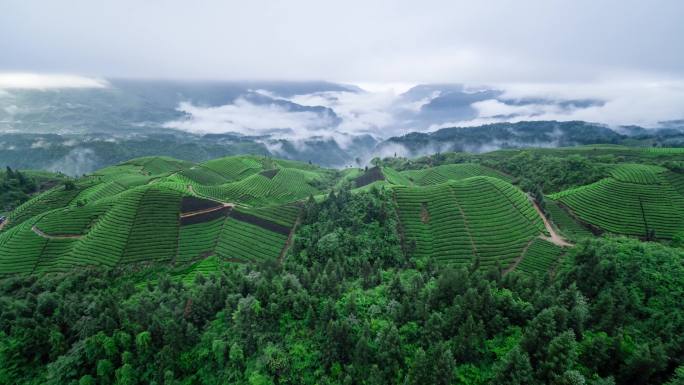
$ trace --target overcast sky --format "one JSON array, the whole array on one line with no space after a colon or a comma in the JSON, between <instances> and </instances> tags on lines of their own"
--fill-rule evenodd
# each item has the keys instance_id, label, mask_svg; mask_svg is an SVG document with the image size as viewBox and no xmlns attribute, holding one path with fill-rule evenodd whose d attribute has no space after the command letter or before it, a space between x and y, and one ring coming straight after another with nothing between
<instances>
[{"instance_id":1,"label":"overcast sky","mask_svg":"<svg viewBox=\"0 0 684 385\"><path fill-rule=\"evenodd\" d=\"M684 78L684 1L577 0L413 1L266 1L72 0L66 1L0 0L0 71L62 73L109 77L323 80L370 83L464 82L472 84L589 82L610 79L666 80Z\"/></svg>"},{"instance_id":2,"label":"overcast sky","mask_svg":"<svg viewBox=\"0 0 684 385\"><path fill-rule=\"evenodd\" d=\"M684 0L581 0L361 1L289 0L285 1L129 0L0 0L0 97L12 88L110 87L107 78L150 78L228 80L322 80L359 85L370 93L335 92L324 95L299 95L292 101L306 105L323 105L333 109L343 122L336 130L341 134L371 132L387 137L407 128L400 117L406 108L399 93L418 83L462 83L472 87L484 86L504 91L502 98L512 100L599 100L600 104L568 109L553 103L508 104L496 98L471 104L477 117L468 120L448 119L435 123L413 122L409 129L422 131L460 125L475 125L500 121L539 120L583 120L616 126L634 124L655 128L665 121L684 119ZM255 105L244 100L211 109L182 102L177 108L193 117L189 120L166 125L195 132L244 131L286 126L295 130L298 138L311 135L310 128L329 130L330 121L280 107ZM22 106L8 105L8 113L19 111Z\"/></svg>"}]
</instances>

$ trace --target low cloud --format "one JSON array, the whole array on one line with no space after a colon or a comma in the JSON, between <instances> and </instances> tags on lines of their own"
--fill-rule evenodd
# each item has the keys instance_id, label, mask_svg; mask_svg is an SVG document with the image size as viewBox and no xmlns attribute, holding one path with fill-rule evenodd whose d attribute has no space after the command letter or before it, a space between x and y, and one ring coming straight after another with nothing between
<instances>
[{"instance_id":1,"label":"low cloud","mask_svg":"<svg viewBox=\"0 0 684 385\"><path fill-rule=\"evenodd\" d=\"M382 91L378 92L322 92L295 96L289 99L295 103L307 106L324 106L332 109L342 120L338 128L339 131L350 134L370 134L376 136L384 136L384 130L396 123L395 105L398 95L390 91Z\"/></svg>"},{"instance_id":2,"label":"low cloud","mask_svg":"<svg viewBox=\"0 0 684 385\"><path fill-rule=\"evenodd\" d=\"M670 80L669 81L603 82L580 84L512 84L500 87L505 91L499 98L481 101L471 104L478 114L475 119L446 121L440 124L432 124L427 131L433 131L440 128L459 126L477 126L488 123L552 120L565 121L580 120L605 124L614 128L623 125L638 125L648 128L659 128L663 121L677 120L684 118L684 81ZM593 103L583 103L591 100L601 102Z\"/></svg>"},{"instance_id":3,"label":"low cloud","mask_svg":"<svg viewBox=\"0 0 684 385\"><path fill-rule=\"evenodd\" d=\"M217 133L236 133L252 136L267 135L272 139L286 139L297 145L306 146L304 142L313 138L326 140L332 139L342 148L347 148L358 135L368 135L380 139L404 133L412 122L406 117L418 112L422 106L430 101L431 96L417 100L406 100L391 87L370 92L361 90L355 91L328 91L282 97L268 90L250 91L251 95L255 94L271 102L261 99L256 103L248 96L239 97L230 104L219 106L207 107L186 102L180 103L177 109L186 114L185 118L164 123L164 127L200 134ZM421 130L425 127L416 126L415 130Z\"/></svg>"},{"instance_id":4,"label":"low cloud","mask_svg":"<svg viewBox=\"0 0 684 385\"><path fill-rule=\"evenodd\" d=\"M376 157L384 158L389 157L408 157L413 155L409 149L405 146L399 143L387 142L376 148L373 154L369 154L369 158ZM367 159L365 163L369 163L371 159Z\"/></svg>"},{"instance_id":5,"label":"low cloud","mask_svg":"<svg viewBox=\"0 0 684 385\"><path fill-rule=\"evenodd\" d=\"M58 172L73 176L79 176L91 172L96 169L99 163L98 157L92 149L86 148L74 148L62 158L52 163L48 168L49 171Z\"/></svg>"},{"instance_id":6,"label":"low cloud","mask_svg":"<svg viewBox=\"0 0 684 385\"><path fill-rule=\"evenodd\" d=\"M164 127L178 129L199 134L218 133L236 133L253 136L266 135L293 137L310 135L330 127L336 124L330 116L310 111L294 111L276 104L255 104L243 98L238 98L234 103L215 107L205 107L186 102L180 103L178 110L187 114L186 119L173 121L165 123Z\"/></svg>"},{"instance_id":7,"label":"low cloud","mask_svg":"<svg viewBox=\"0 0 684 385\"><path fill-rule=\"evenodd\" d=\"M267 149L270 153L277 156L281 156L286 155L286 151L283 148L283 143L278 141L263 141L262 143Z\"/></svg>"},{"instance_id":8,"label":"low cloud","mask_svg":"<svg viewBox=\"0 0 684 385\"><path fill-rule=\"evenodd\" d=\"M0 73L0 92L4 89L35 89L42 90L66 88L105 88L110 85L106 80L98 78L92 78L74 75L52 74L22 73Z\"/></svg>"},{"instance_id":9,"label":"low cloud","mask_svg":"<svg viewBox=\"0 0 684 385\"><path fill-rule=\"evenodd\" d=\"M19 107L18 107L15 105L8 105L3 108L6 114L11 116L15 114L19 111Z\"/></svg>"},{"instance_id":10,"label":"low cloud","mask_svg":"<svg viewBox=\"0 0 684 385\"><path fill-rule=\"evenodd\" d=\"M614 128L624 125L640 125L647 128L660 127L660 122L684 119L684 80L647 80L635 81L634 76L623 79L614 78L592 83L499 84L494 86L427 85L415 88L369 86L370 90L328 91L294 95L285 97L266 89L246 91L244 95L225 105L209 107L190 103L181 103L177 109L187 114L185 118L164 123L165 127L196 133L236 133L253 136L263 136L262 142L276 155L284 151L278 140L288 140L297 149L305 149L309 140L333 140L343 149L349 149L358 135L369 135L379 140L412 132L431 132L445 127L466 126L477 126L490 123L549 120L565 121L578 120L605 124ZM379 148L383 155L405 155L403 148ZM429 151L448 151L447 147ZM477 153L488 149L472 148ZM495 148L501 147L499 143L492 143Z\"/></svg>"},{"instance_id":11,"label":"low cloud","mask_svg":"<svg viewBox=\"0 0 684 385\"><path fill-rule=\"evenodd\" d=\"M45 149L50 148L52 144L49 142L41 138L33 142L30 147L32 149Z\"/></svg>"}]
</instances>

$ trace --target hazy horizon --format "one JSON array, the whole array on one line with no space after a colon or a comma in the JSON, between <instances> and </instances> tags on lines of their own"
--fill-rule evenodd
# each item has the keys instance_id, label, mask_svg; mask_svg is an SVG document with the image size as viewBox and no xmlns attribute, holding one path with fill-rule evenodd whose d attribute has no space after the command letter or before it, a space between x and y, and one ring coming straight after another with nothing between
<instances>
[{"instance_id":1,"label":"hazy horizon","mask_svg":"<svg viewBox=\"0 0 684 385\"><path fill-rule=\"evenodd\" d=\"M287 129L291 139L324 134L344 143L344 136L366 134L383 137L414 131L427 132L444 127L530 120L582 120L611 126L638 125L654 129L664 122L684 119L684 51L680 50L684 27L684 3L672 0L650 3L638 1L495 1L484 3L438 1L416 2L348 2L334 4L306 1L279 3L260 1L246 3L207 1L191 5L179 1L138 3L131 0L99 3L78 0L64 4L42 1L6 1L0 18L0 120L15 122L36 108L11 98L20 89L45 90L71 88L109 89L116 79L131 79L214 83L250 81L268 85L260 89L247 89L225 98L218 104L181 95L172 107L187 119L159 122L166 127L193 132L220 132L261 133ZM267 86L275 81L298 82L320 81L349 85L363 89L323 88L284 93ZM405 96L412 85L433 85L427 92ZM451 84L463 84L465 88L455 91Z\"/></svg>"}]
</instances>

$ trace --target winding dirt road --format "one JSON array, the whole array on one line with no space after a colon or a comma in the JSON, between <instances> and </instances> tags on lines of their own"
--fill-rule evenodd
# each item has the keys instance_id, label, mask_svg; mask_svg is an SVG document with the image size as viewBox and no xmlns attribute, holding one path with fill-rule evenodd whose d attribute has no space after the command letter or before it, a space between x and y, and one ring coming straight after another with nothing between
<instances>
[{"instance_id":1,"label":"winding dirt road","mask_svg":"<svg viewBox=\"0 0 684 385\"><path fill-rule=\"evenodd\" d=\"M551 236L540 235L537 237L553 243L561 247L570 247L574 245L568 242L557 233L543 213L537 203L532 199L528 197L533 205L538 214L541 218L543 222L546 229ZM503 275L507 274L515 269L519 264L525 256L529 248L533 242L537 238L532 238L528 243L521 252L520 256L516 258L510 266L503 270Z\"/></svg>"},{"instance_id":2,"label":"winding dirt road","mask_svg":"<svg viewBox=\"0 0 684 385\"><path fill-rule=\"evenodd\" d=\"M543 235L542 238L557 245L561 247L570 247L574 245L568 242L557 233L548 220L538 205L534 200L530 198L530 200L534 207L537 212L541 218L547 231L551 235L548 237Z\"/></svg>"},{"instance_id":3,"label":"winding dirt road","mask_svg":"<svg viewBox=\"0 0 684 385\"><path fill-rule=\"evenodd\" d=\"M521 252L520 256L516 257L512 264L510 266L503 270L503 275L505 275L512 271L517 267L524 257L527 252L527 251L536 238L532 238L526 245Z\"/></svg>"},{"instance_id":4,"label":"winding dirt road","mask_svg":"<svg viewBox=\"0 0 684 385\"><path fill-rule=\"evenodd\" d=\"M233 204L226 203L222 203L222 205L217 206L206 209L198 210L189 212L181 213L179 217L184 218L195 216L216 211L223 209L227 207L230 208L234 208Z\"/></svg>"}]
</instances>

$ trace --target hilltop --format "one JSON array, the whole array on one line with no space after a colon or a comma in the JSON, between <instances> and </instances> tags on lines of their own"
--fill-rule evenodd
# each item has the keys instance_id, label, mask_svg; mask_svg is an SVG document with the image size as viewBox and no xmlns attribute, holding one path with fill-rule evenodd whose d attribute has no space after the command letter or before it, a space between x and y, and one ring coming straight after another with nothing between
<instances>
[{"instance_id":1,"label":"hilltop","mask_svg":"<svg viewBox=\"0 0 684 385\"><path fill-rule=\"evenodd\" d=\"M248 156L215 160L200 165L163 157L140 158L107 168L79 179L71 184L58 186L33 198L16 209L9 216L0 241L4 273L65 271L76 266L91 265L111 266L141 262L184 263L216 254L228 260L241 261L278 258L283 252L298 215L298 202L321 191L315 184L324 182L334 172L301 163Z\"/></svg>"},{"instance_id":2,"label":"hilltop","mask_svg":"<svg viewBox=\"0 0 684 385\"><path fill-rule=\"evenodd\" d=\"M518 267L528 273L554 270L573 241L605 232L667 241L679 236L684 215L684 179L681 173L658 165L633 164L635 158L659 163L677 161L684 153L677 150L647 150L622 147L582 147L563 149L494 153L475 156L454 154L410 161L390 158L369 169L330 170L306 163L259 156L234 156L196 163L165 157L143 157L108 167L68 183L61 184L34 197L11 212L0 234L0 271L4 274L66 271L78 266L118 266L154 262L181 266L213 257L219 261L236 263L283 260L297 232L297 224L308 199L323 200L330 192L349 188L353 194L380 188L389 191L403 246L415 260L453 266L467 266L474 263L483 268L495 267L507 271ZM525 175L517 175L513 165L521 156L534 157L526 160L531 169L543 157L591 168L577 180L557 184L562 190L546 194ZM538 174L549 180L545 174L558 172L552 168ZM630 163L614 163L616 154ZM450 163L449 157L460 157L457 163Z\"/></svg>"},{"instance_id":3,"label":"hilltop","mask_svg":"<svg viewBox=\"0 0 684 385\"><path fill-rule=\"evenodd\" d=\"M143 262L157 262L178 265L200 261L211 256L230 262L252 262L283 259L296 232L297 222L305 202L312 197L322 198L335 187L363 191L381 188L391 191L407 247L414 248L415 257L435 260L446 264L467 265L477 260L484 266L498 265L506 269L518 262L534 240L548 235L541 218L526 195L510 183L511 178L490 168L475 164L458 164L398 172L389 167L337 171L299 162L255 156L237 156L217 159L198 164L165 157L137 158L83 177L70 184L60 185L32 198L11 213L0 237L0 268L4 274L66 271L77 266L98 265L111 267Z\"/></svg>"}]
</instances>

